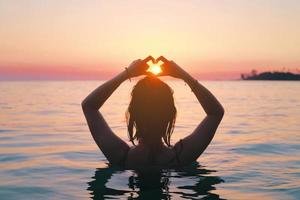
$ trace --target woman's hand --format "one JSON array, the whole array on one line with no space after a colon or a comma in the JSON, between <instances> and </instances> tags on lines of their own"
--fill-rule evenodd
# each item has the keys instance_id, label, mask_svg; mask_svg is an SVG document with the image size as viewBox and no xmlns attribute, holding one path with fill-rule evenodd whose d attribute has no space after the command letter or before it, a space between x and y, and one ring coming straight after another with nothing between
<instances>
[{"instance_id":1,"label":"woman's hand","mask_svg":"<svg viewBox=\"0 0 300 200\"><path fill-rule=\"evenodd\" d=\"M163 63L161 66L162 72L158 75L161 76L171 76L175 78L177 78L184 79L187 73L185 70L184 70L178 65L173 61L170 60L170 61L165 58L166 57L161 56L160 57L156 59L156 63L160 61L164 62Z\"/></svg>"},{"instance_id":2,"label":"woman's hand","mask_svg":"<svg viewBox=\"0 0 300 200\"><path fill-rule=\"evenodd\" d=\"M153 61L151 62L155 62L155 59L151 56L149 56L143 60L139 59L132 62L127 69L128 77L129 78L131 78L142 75L146 75L150 73L147 72L147 70L149 67L150 66L146 63L151 60Z\"/></svg>"}]
</instances>

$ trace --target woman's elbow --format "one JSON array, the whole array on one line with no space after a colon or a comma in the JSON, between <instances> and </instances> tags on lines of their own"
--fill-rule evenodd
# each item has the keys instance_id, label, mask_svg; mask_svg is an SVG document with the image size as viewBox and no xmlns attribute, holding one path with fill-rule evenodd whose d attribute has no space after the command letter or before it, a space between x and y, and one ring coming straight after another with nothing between
<instances>
[{"instance_id":1,"label":"woman's elbow","mask_svg":"<svg viewBox=\"0 0 300 200\"><path fill-rule=\"evenodd\" d=\"M224 116L225 112L225 110L223 106L220 106L219 114L222 118Z\"/></svg>"},{"instance_id":2,"label":"woman's elbow","mask_svg":"<svg viewBox=\"0 0 300 200\"><path fill-rule=\"evenodd\" d=\"M223 105L222 107L221 105L217 107L210 113L208 115L216 117L221 120L223 117L225 113L225 111L223 107Z\"/></svg>"},{"instance_id":3,"label":"woman's elbow","mask_svg":"<svg viewBox=\"0 0 300 200\"><path fill-rule=\"evenodd\" d=\"M88 104L87 99L84 99L81 103L82 110L84 111L90 109L89 102Z\"/></svg>"},{"instance_id":4,"label":"woman's elbow","mask_svg":"<svg viewBox=\"0 0 300 200\"><path fill-rule=\"evenodd\" d=\"M215 115L217 116L220 121L221 121L225 113L225 108L224 110L223 106L220 106L220 107L216 113Z\"/></svg>"},{"instance_id":5,"label":"woman's elbow","mask_svg":"<svg viewBox=\"0 0 300 200\"><path fill-rule=\"evenodd\" d=\"M222 119L225 113L225 110L223 106L221 105L220 104L216 111L215 115L216 115Z\"/></svg>"}]
</instances>

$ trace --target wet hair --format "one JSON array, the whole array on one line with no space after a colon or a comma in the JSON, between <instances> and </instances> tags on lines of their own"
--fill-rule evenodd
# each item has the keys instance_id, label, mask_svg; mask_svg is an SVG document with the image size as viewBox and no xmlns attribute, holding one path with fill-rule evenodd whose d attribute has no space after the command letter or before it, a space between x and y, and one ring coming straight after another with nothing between
<instances>
[{"instance_id":1,"label":"wet hair","mask_svg":"<svg viewBox=\"0 0 300 200\"><path fill-rule=\"evenodd\" d=\"M156 146L154 142L160 141L162 137L164 142L167 146L171 146L170 140L173 132L175 123L177 110L176 109L173 96L173 91L168 85L158 78L154 76L147 76L137 82L133 89L131 93L131 100L126 113L127 126L128 130L128 135L131 142L135 145L135 140L139 140L141 139L147 144L151 146Z\"/></svg>"}]
</instances>

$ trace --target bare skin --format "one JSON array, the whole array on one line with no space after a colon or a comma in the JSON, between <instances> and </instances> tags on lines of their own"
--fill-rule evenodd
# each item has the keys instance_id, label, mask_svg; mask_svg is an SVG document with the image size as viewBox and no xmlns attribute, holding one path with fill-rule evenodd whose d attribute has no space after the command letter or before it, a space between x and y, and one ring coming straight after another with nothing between
<instances>
[{"instance_id":1,"label":"bare skin","mask_svg":"<svg viewBox=\"0 0 300 200\"><path fill-rule=\"evenodd\" d=\"M156 60L150 56L143 60L136 60L130 64L127 70L122 72L96 89L86 97L82 103L82 108L92 135L97 145L112 165L116 164L117 165L127 156L125 163L126 168L135 168L138 166L147 165L147 153L150 151L141 139L136 147L131 147L124 141L117 136L109 127L99 110L111 95L120 85L122 83L129 78L140 76L149 74L146 71L148 68L147 62L151 60L154 62L163 61L162 69L163 71L159 76L171 76L185 81L193 91L196 97L206 113L206 116L191 134L182 139L183 148L178 158L179 158L180 164L188 164L194 162L204 151L210 143L213 138L217 128L221 121L224 114L224 110L222 106L212 93L199 83L189 74L175 63L161 56ZM179 148L180 144L178 141L172 148L167 147L163 143L160 139L161 150L156 160L156 164L163 167L170 164L175 155L173 148ZM175 165L179 163L174 163Z\"/></svg>"}]
</instances>

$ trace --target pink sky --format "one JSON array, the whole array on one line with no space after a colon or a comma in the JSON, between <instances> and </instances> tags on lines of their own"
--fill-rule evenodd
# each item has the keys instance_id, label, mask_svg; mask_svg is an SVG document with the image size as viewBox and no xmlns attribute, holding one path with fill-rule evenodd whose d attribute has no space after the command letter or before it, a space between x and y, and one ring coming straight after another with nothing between
<instances>
[{"instance_id":1,"label":"pink sky","mask_svg":"<svg viewBox=\"0 0 300 200\"><path fill-rule=\"evenodd\" d=\"M35 1L4 0L0 2L0 79L106 79L123 70L132 60L150 55L156 56L163 55L173 60L199 78L204 79L237 79L241 73L249 72L252 68L259 71L272 70L291 70L300 69L300 2L295 0L280 1L276 0L254 1L238 0L215 1L211 0L195 1L161 1L157 0L105 1L94 0L80 1L55 0Z\"/></svg>"}]
</instances>

